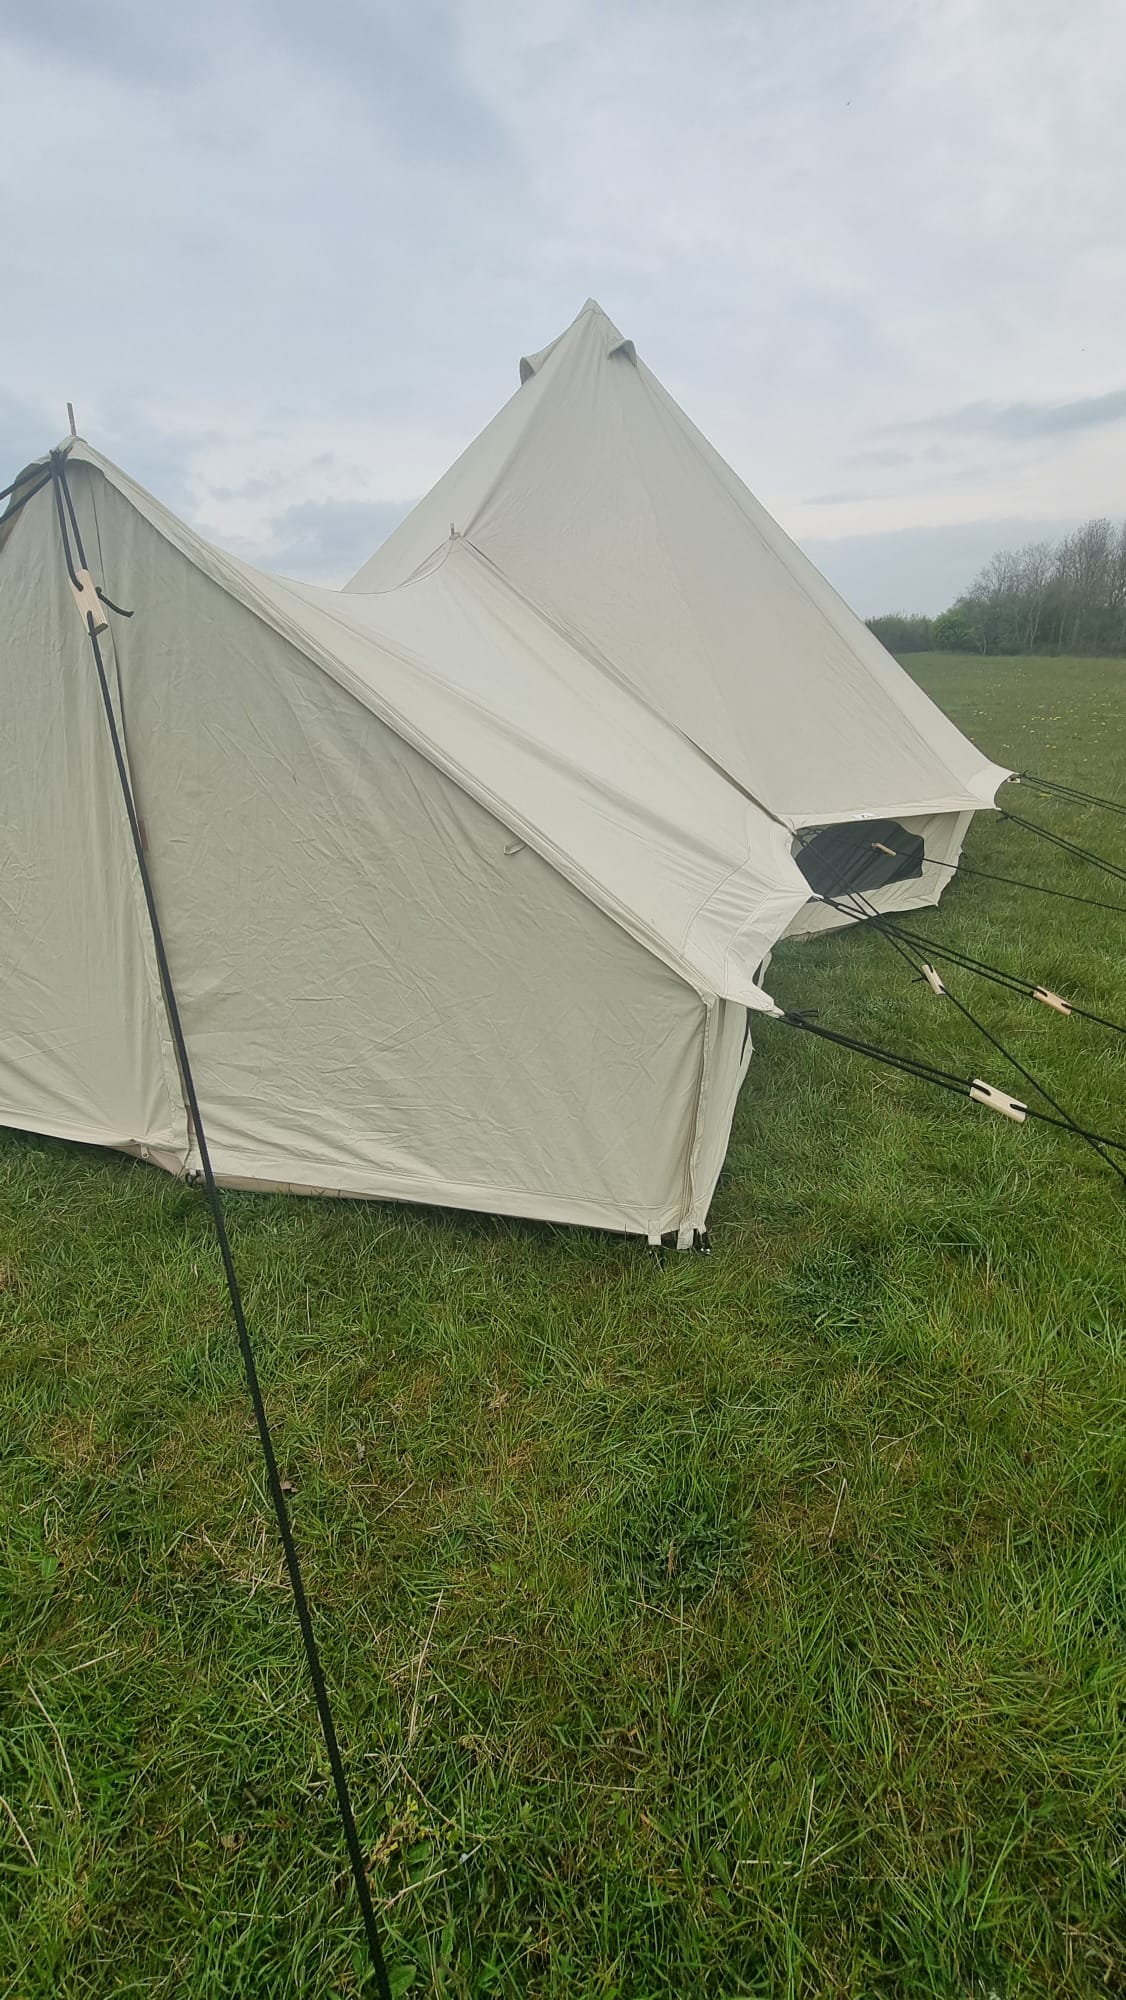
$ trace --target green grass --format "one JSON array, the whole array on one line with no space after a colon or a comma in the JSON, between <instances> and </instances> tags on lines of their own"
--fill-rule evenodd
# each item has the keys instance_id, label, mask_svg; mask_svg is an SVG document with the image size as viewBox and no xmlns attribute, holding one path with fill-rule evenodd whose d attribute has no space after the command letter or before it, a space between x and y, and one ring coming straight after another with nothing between
<instances>
[{"instance_id":1,"label":"green grass","mask_svg":"<svg viewBox=\"0 0 1126 2000\"><path fill-rule=\"evenodd\" d=\"M229 1216L373 1873L401 1985L443 1996L945 1996L1126 1994L1126 1278L1123 1194L1101 1162L1060 1134L1003 1121L807 1038L764 1024L712 1218L716 1254L654 1266L636 1243L470 1216L321 1201L230 1196ZM337 1825L204 1208L199 1195L129 1161L25 1136L0 1134L0 1857L0 1992L6 2000L357 1995L366 1989ZM989 754L1103 791L1119 791L1126 748L1126 671L1120 663L925 661L912 667ZM866 931L780 952L773 990L836 1025L1005 1083L1002 1064ZM981 882L958 884L926 927L1122 1018L1126 1013L1126 920ZM1126 1042L953 975L952 983L1054 1088L1104 1130L1125 1126ZM1113 883L1009 827L979 823L969 853L983 865L1119 900ZM1124 823L1027 798L1027 811L1126 859Z\"/></svg>"}]
</instances>

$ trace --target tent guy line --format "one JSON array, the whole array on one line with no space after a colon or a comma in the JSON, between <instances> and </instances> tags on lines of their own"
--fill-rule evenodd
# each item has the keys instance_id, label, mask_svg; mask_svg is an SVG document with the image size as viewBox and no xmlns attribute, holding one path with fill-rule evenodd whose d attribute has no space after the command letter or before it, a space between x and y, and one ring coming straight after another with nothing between
<instances>
[{"instance_id":1,"label":"tent guy line","mask_svg":"<svg viewBox=\"0 0 1126 2000\"><path fill-rule=\"evenodd\" d=\"M84 616L120 790L145 903L169 1023L200 1160L200 1176L219 1251L258 1438L332 1778L372 1970L380 2000L391 2000L391 1991L355 1816L265 1403L227 1227L223 1202L212 1168L205 1127L135 803L99 641L97 614L87 606ZM63 555L80 614L89 572L61 452L50 458ZM64 500L73 530L78 566L76 573L64 512Z\"/></svg>"},{"instance_id":2,"label":"tent guy line","mask_svg":"<svg viewBox=\"0 0 1126 2000\"><path fill-rule=\"evenodd\" d=\"M1046 1124L1080 1138L1096 1147L1104 1147L1126 1154L1126 1141L1088 1131L1066 1118L1059 1118L1014 1098L979 1079L968 1079L907 1054L890 1050L828 1027L813 1019L810 1011L780 1009L766 1018L803 1031L952 1093L1001 1112L1015 1122L1022 1123L1027 1119ZM1126 1176L1111 1162L1124 1180Z\"/></svg>"},{"instance_id":3,"label":"tent guy line","mask_svg":"<svg viewBox=\"0 0 1126 2000\"><path fill-rule=\"evenodd\" d=\"M1126 1143L1102 1139L1081 1125L1067 1109L993 1032L975 1015L914 948L900 940L893 927L877 921L876 931L905 961L917 977L925 982L935 995L949 1000L956 1010L1059 1115L1056 1121L1090 1147L1126 1187L1126 1173L1105 1149L1126 1150ZM870 918L877 914L863 896L854 892L852 899L865 906L861 913Z\"/></svg>"},{"instance_id":4,"label":"tent guy line","mask_svg":"<svg viewBox=\"0 0 1126 2000\"><path fill-rule=\"evenodd\" d=\"M1126 803L1091 794L1072 785L1026 772L1013 773L1012 782L1024 784L1045 794L1058 796L1064 800L1111 812L1126 818Z\"/></svg>"},{"instance_id":5,"label":"tent guy line","mask_svg":"<svg viewBox=\"0 0 1126 2000\"><path fill-rule=\"evenodd\" d=\"M1121 905L1087 897L1022 878L1014 878L967 863L960 856L955 862L941 861L931 855L926 855L927 864L957 874L976 877L1030 890L1037 893L1119 914L1126 915L1126 904ZM859 913L854 921L867 921Z\"/></svg>"},{"instance_id":6,"label":"tent guy line","mask_svg":"<svg viewBox=\"0 0 1126 2000\"><path fill-rule=\"evenodd\" d=\"M999 810L1000 819L1040 838L1076 859L1080 859L1122 881L1126 881L1126 868L1044 825L1027 819L1004 808Z\"/></svg>"},{"instance_id":7,"label":"tent guy line","mask_svg":"<svg viewBox=\"0 0 1126 2000\"><path fill-rule=\"evenodd\" d=\"M950 944L938 942L906 928L899 919L891 919L884 913L877 913L868 920L874 928L879 928L917 948L925 955L953 963L962 969L1000 986L1051 1007L1062 1016L1085 1020L1120 1035L1126 1035L1126 1025L1102 1016L1010 970L990 965ZM823 898L844 915L851 914L838 899Z\"/></svg>"},{"instance_id":8,"label":"tent guy line","mask_svg":"<svg viewBox=\"0 0 1126 2000\"><path fill-rule=\"evenodd\" d=\"M5 521L9 520L50 483L52 475L49 470L28 486L28 481L34 468L30 468L20 474L16 481L0 494L0 499L9 498L9 504L1 518ZM28 490L20 492L20 489L26 485Z\"/></svg>"}]
</instances>

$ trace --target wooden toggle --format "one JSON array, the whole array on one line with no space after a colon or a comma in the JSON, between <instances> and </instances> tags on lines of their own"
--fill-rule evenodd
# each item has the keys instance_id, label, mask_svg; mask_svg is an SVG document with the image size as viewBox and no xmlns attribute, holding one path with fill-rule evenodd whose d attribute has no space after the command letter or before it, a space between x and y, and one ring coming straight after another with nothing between
<instances>
[{"instance_id":1,"label":"wooden toggle","mask_svg":"<svg viewBox=\"0 0 1126 2000\"><path fill-rule=\"evenodd\" d=\"M92 616L94 633L100 633L108 628L108 617L99 598L91 575L85 568L76 571L78 582L71 586L84 627L89 631L88 617Z\"/></svg>"},{"instance_id":2,"label":"wooden toggle","mask_svg":"<svg viewBox=\"0 0 1126 2000\"><path fill-rule=\"evenodd\" d=\"M1017 1123L1024 1123L1028 1114L1027 1106L1015 1098L980 1079L975 1079L969 1093L971 1100L994 1110Z\"/></svg>"}]
</instances>

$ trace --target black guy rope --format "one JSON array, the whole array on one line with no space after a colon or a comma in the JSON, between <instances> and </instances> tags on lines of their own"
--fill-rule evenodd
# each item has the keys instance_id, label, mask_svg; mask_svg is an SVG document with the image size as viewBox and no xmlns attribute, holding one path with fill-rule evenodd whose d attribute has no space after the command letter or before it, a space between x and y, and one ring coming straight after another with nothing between
<instances>
[{"instance_id":1,"label":"black guy rope","mask_svg":"<svg viewBox=\"0 0 1126 2000\"><path fill-rule=\"evenodd\" d=\"M1060 850L1085 861L1122 881L1126 881L1126 867L1102 856L1074 841L1036 822L1002 809L999 813L999 818L1043 839Z\"/></svg>"},{"instance_id":2,"label":"black guy rope","mask_svg":"<svg viewBox=\"0 0 1126 2000\"><path fill-rule=\"evenodd\" d=\"M1028 998L1036 998L1047 989L1037 987L1026 978L978 959L957 947L932 940L906 928L898 918L891 920L881 911L872 920L876 926L894 934L902 941L932 958L938 958L954 964L959 968ZM1067 999L1065 1003L1068 1015L1096 1024L1120 1035L1126 1035L1126 1025L1101 1016Z\"/></svg>"},{"instance_id":3,"label":"black guy rope","mask_svg":"<svg viewBox=\"0 0 1126 2000\"><path fill-rule=\"evenodd\" d=\"M25 468L10 485L0 490L0 501L6 500L31 481L36 480L36 490L52 476L51 467L39 461Z\"/></svg>"},{"instance_id":4,"label":"black guy rope","mask_svg":"<svg viewBox=\"0 0 1126 2000\"><path fill-rule=\"evenodd\" d=\"M1126 916L1126 904L1118 904L1060 890L1045 884L1030 881L1026 878L1014 878L969 864L960 858L955 862L943 861L929 855L924 855L925 864L959 874L986 879L1075 903L1108 911Z\"/></svg>"},{"instance_id":5,"label":"black guy rope","mask_svg":"<svg viewBox=\"0 0 1126 2000\"><path fill-rule=\"evenodd\" d=\"M123 618L132 618L134 615L133 611L124 609L112 601L100 587L95 586L97 597L107 608Z\"/></svg>"},{"instance_id":6,"label":"black guy rope","mask_svg":"<svg viewBox=\"0 0 1126 2000\"><path fill-rule=\"evenodd\" d=\"M848 908L835 898L822 893L819 900L854 921L868 921L930 957L949 961L964 970L1027 998L1040 999L1046 995L1049 1005L1059 1002L1062 997L1035 985L1026 977L983 961L955 946L928 938L905 926L902 918L872 908L870 917ZM1102 1016L1067 999L1059 1010L1126 1037L1126 1025Z\"/></svg>"},{"instance_id":7,"label":"black guy rope","mask_svg":"<svg viewBox=\"0 0 1126 2000\"><path fill-rule=\"evenodd\" d=\"M262 1391L226 1223L222 1199L215 1177L142 835L93 614L88 611L86 620L104 712L143 893L171 1031L200 1159L202 1181L220 1253L243 1366L314 1695L379 2000L391 2000L391 1991L351 1798ZM80 568L86 567L61 455L53 458L56 505L68 575L78 587L64 512L64 497L74 525Z\"/></svg>"},{"instance_id":8,"label":"black guy rope","mask_svg":"<svg viewBox=\"0 0 1126 2000\"><path fill-rule=\"evenodd\" d=\"M18 493L19 498L13 498L10 505L4 512L0 519L4 521L10 520L27 502L45 487L53 475L49 469L42 473L38 479L28 484L28 477L20 478L0 493L0 501Z\"/></svg>"},{"instance_id":9,"label":"black guy rope","mask_svg":"<svg viewBox=\"0 0 1126 2000\"><path fill-rule=\"evenodd\" d=\"M924 1062L920 1059L881 1047L829 1028L813 1020L800 1010L780 1010L776 1015L764 1014L763 1019L774 1019L872 1059L921 1081L931 1083L961 1097L970 1097L974 1086L972 1081ZM1126 1153L1126 1142L1079 1128L1068 1119L1055 1117L1032 1106L1022 1105L1026 1118L1055 1127L1116 1151Z\"/></svg>"},{"instance_id":10,"label":"black guy rope","mask_svg":"<svg viewBox=\"0 0 1126 2000\"><path fill-rule=\"evenodd\" d=\"M1104 1148L1104 1142L1080 1125L1066 1108L986 1025L965 1005L945 982L939 981L935 988L994 1049L1060 1116L1055 1120L1091 1147L1096 1154L1126 1186L1126 1173ZM867 917L876 919L875 929L905 960L919 979L928 979L921 954L898 940L891 928L884 928L879 910L863 895L853 891L853 901L861 904ZM1031 1107L1025 1107L1032 1116Z\"/></svg>"},{"instance_id":11,"label":"black guy rope","mask_svg":"<svg viewBox=\"0 0 1126 2000\"><path fill-rule=\"evenodd\" d=\"M75 590L81 592L82 586L73 558L67 528L62 495L62 486L65 476L60 455L52 454L53 495L59 527L65 563L70 583ZM80 539L78 545L80 566L85 567Z\"/></svg>"},{"instance_id":12,"label":"black guy rope","mask_svg":"<svg viewBox=\"0 0 1126 2000\"><path fill-rule=\"evenodd\" d=\"M1057 796L1065 800L1105 810L1126 817L1126 802L1111 800L1085 791L1064 782L1048 779L1026 772L1014 774L1014 782L1024 784L1049 796Z\"/></svg>"},{"instance_id":13,"label":"black guy rope","mask_svg":"<svg viewBox=\"0 0 1126 2000\"><path fill-rule=\"evenodd\" d=\"M60 488L64 499L72 530L80 569L89 573L82 537L65 470L65 455L57 450L51 453L51 471L47 476L55 478L55 497L68 571L72 585L78 590L80 584L71 559L60 499ZM101 588L95 585L95 595L107 608L126 618L133 618L133 611L124 610L109 599Z\"/></svg>"}]
</instances>

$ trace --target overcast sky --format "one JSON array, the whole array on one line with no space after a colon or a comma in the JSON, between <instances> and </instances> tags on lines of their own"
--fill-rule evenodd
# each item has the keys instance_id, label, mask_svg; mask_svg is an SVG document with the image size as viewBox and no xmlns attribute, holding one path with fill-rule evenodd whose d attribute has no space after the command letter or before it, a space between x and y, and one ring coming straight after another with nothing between
<instances>
[{"instance_id":1,"label":"overcast sky","mask_svg":"<svg viewBox=\"0 0 1126 2000\"><path fill-rule=\"evenodd\" d=\"M199 0L176 10L149 0L31 0L0 13L0 108L3 112L0 463L9 476L63 433L69 396L84 434L213 538L269 568L343 581L516 387L518 356L547 344L593 293L698 424L859 610L942 607L998 545L1036 538L1093 513L1126 514L1126 11L1121 0L327 0Z\"/></svg>"}]
</instances>

